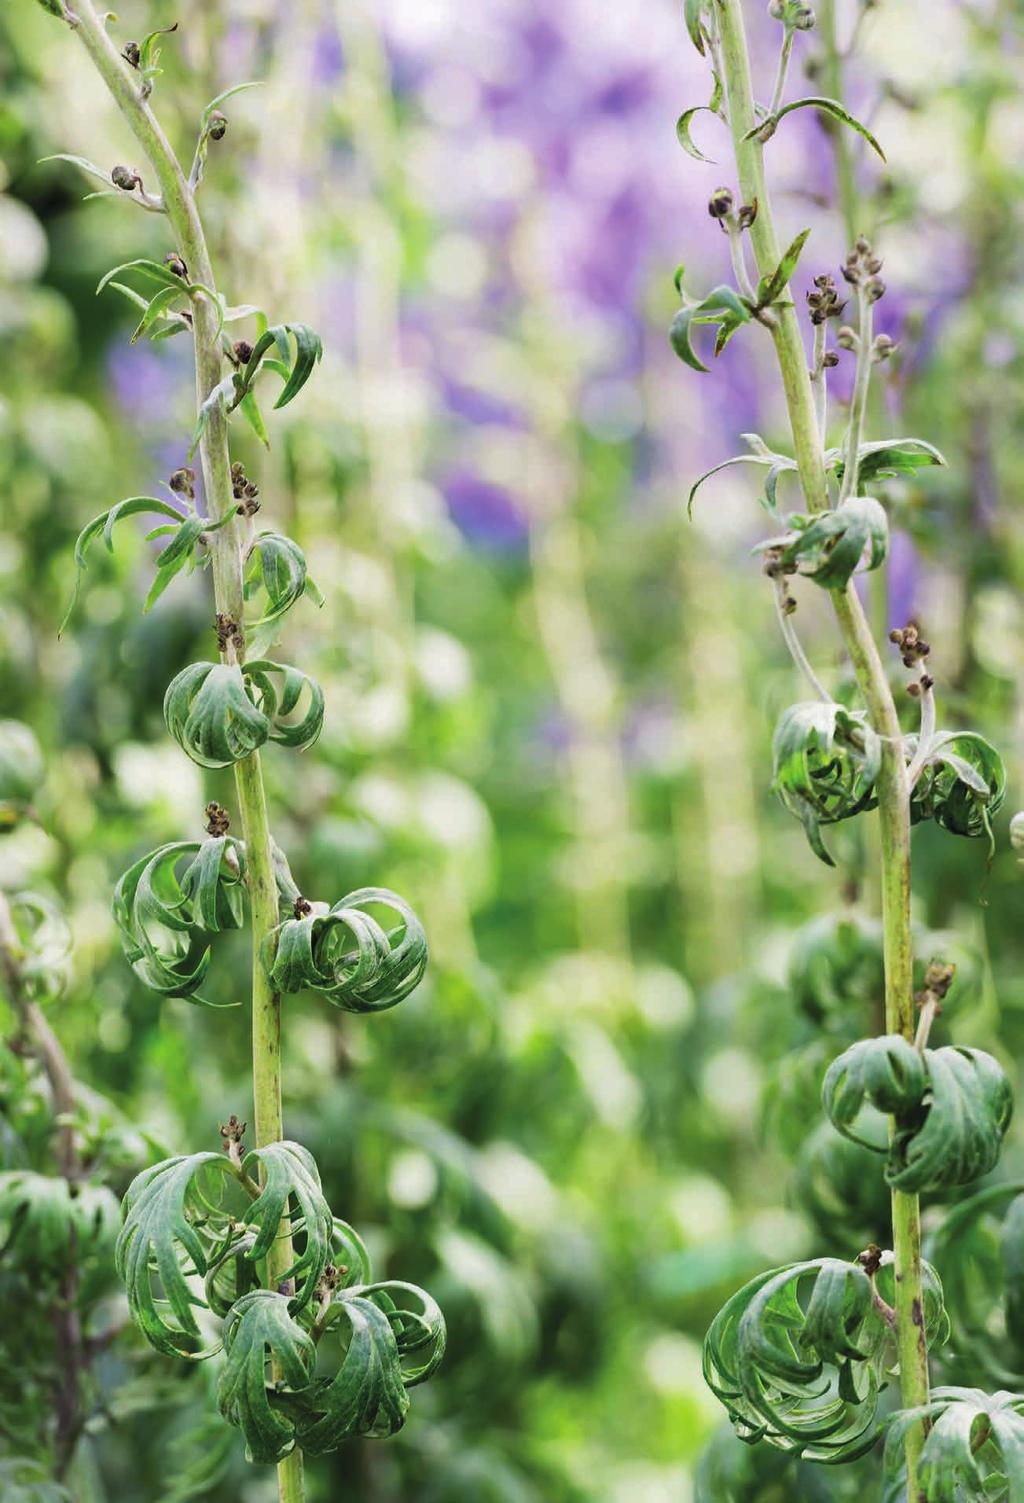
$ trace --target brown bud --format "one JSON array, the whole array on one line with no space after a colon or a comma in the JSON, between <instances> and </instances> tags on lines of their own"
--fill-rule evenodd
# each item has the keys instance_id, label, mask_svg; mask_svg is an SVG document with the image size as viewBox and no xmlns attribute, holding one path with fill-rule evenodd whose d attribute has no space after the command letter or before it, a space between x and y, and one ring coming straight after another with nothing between
<instances>
[{"instance_id":1,"label":"brown bud","mask_svg":"<svg viewBox=\"0 0 1024 1503\"><path fill-rule=\"evenodd\" d=\"M751 203L742 205L738 212L738 222L740 230L749 228L756 220L758 209L758 203L756 197Z\"/></svg>"},{"instance_id":2,"label":"brown bud","mask_svg":"<svg viewBox=\"0 0 1024 1503\"><path fill-rule=\"evenodd\" d=\"M708 203L708 211L710 216L719 221L725 218L732 212L734 205L734 198L731 190L726 187L720 187L715 190Z\"/></svg>"},{"instance_id":3,"label":"brown bud","mask_svg":"<svg viewBox=\"0 0 1024 1503\"><path fill-rule=\"evenodd\" d=\"M168 486L174 493L186 496L190 500L195 498L195 471L188 467L182 467L173 472L168 481Z\"/></svg>"},{"instance_id":4,"label":"brown bud","mask_svg":"<svg viewBox=\"0 0 1024 1503\"><path fill-rule=\"evenodd\" d=\"M885 334L879 334L875 339L872 346L872 355L875 362L881 362L886 360L895 352L898 347L891 337Z\"/></svg>"},{"instance_id":5,"label":"brown bud","mask_svg":"<svg viewBox=\"0 0 1024 1503\"><path fill-rule=\"evenodd\" d=\"M226 133L228 125L227 117L219 111L214 111L209 115L207 128L210 139L217 141L221 140Z\"/></svg>"},{"instance_id":6,"label":"brown bud","mask_svg":"<svg viewBox=\"0 0 1024 1503\"><path fill-rule=\"evenodd\" d=\"M124 165L118 164L112 169L111 180L115 187L127 192L131 192L137 187L142 187L142 179L136 171Z\"/></svg>"},{"instance_id":7,"label":"brown bud","mask_svg":"<svg viewBox=\"0 0 1024 1503\"><path fill-rule=\"evenodd\" d=\"M164 257L164 263L174 275L183 279L187 279L188 273L186 264L180 254L176 251L170 253Z\"/></svg>"},{"instance_id":8,"label":"brown bud","mask_svg":"<svg viewBox=\"0 0 1024 1503\"><path fill-rule=\"evenodd\" d=\"M872 276L864 286L864 294L868 301L873 303L879 300L886 293L886 285L879 276Z\"/></svg>"},{"instance_id":9,"label":"brown bud","mask_svg":"<svg viewBox=\"0 0 1024 1503\"><path fill-rule=\"evenodd\" d=\"M206 831L211 837L219 837L227 834L230 826L230 820L226 809L214 800L207 804L204 811L207 819Z\"/></svg>"},{"instance_id":10,"label":"brown bud","mask_svg":"<svg viewBox=\"0 0 1024 1503\"><path fill-rule=\"evenodd\" d=\"M294 900L293 909L293 914L296 919L300 919L309 915L312 911L312 905L307 899L300 895Z\"/></svg>"},{"instance_id":11,"label":"brown bud","mask_svg":"<svg viewBox=\"0 0 1024 1503\"><path fill-rule=\"evenodd\" d=\"M837 332L836 338L839 347L845 350L856 350L859 346L860 340L855 330L850 325L842 325Z\"/></svg>"},{"instance_id":12,"label":"brown bud","mask_svg":"<svg viewBox=\"0 0 1024 1503\"><path fill-rule=\"evenodd\" d=\"M132 67L137 69L140 65L141 55L140 45L137 41L131 40L127 42L122 50L122 56Z\"/></svg>"},{"instance_id":13,"label":"brown bud","mask_svg":"<svg viewBox=\"0 0 1024 1503\"><path fill-rule=\"evenodd\" d=\"M823 358L823 366L827 369L831 369L837 367L839 363L839 356L833 351L827 351Z\"/></svg>"},{"instance_id":14,"label":"brown bud","mask_svg":"<svg viewBox=\"0 0 1024 1503\"><path fill-rule=\"evenodd\" d=\"M233 353L239 364L246 365L252 356L253 350L252 345L247 341L242 339L235 342L233 346Z\"/></svg>"}]
</instances>

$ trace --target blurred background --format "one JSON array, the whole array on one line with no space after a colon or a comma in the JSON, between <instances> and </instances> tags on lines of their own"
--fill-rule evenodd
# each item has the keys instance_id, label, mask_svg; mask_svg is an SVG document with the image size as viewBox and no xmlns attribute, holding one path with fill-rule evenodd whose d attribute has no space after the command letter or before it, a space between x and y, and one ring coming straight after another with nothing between
<instances>
[{"instance_id":1,"label":"blurred background","mask_svg":"<svg viewBox=\"0 0 1024 1503\"><path fill-rule=\"evenodd\" d=\"M864 1472L805 1473L734 1443L700 1375L700 1339L723 1298L764 1266L889 1240L878 1163L821 1126L816 1091L826 1061L877 1017L880 985L870 818L829 835L838 870L822 867L770 790L770 735L780 709L804 695L775 629L771 593L750 550L768 530L749 469L724 470L685 512L690 484L754 433L788 447L769 341L745 329L704 377L680 366L666 343L678 262L695 295L728 277L727 247L705 205L731 171L683 154L674 121L710 92L677 0L336 0L133 0L112 29L119 43L173 21L155 106L186 160L202 106L232 82L263 80L225 106L230 131L211 151L201 203L223 291L323 334L324 363L295 404L273 419L270 453L236 429L237 453L261 487L261 519L298 539L327 603L291 613L280 655L315 674L327 693L327 727L313 751L266 755L274 829L304 893L330 901L367 882L396 888L422 914L433 950L427 981L395 1012L355 1019L306 994L286 1004L286 1129L316 1153L332 1206L366 1232L380 1269L431 1288L450 1322L450 1354L399 1436L310 1464L312 1503L736 1503L864 1497ZM82 204L89 182L52 152L145 167L75 39L28 0L0 14L0 488L0 707L35 730L48 763L31 822L4 838L0 883L45 892L67 913L75 940L68 989L49 1014L82 1082L82 1103L119 1145L102 1166L116 1194L151 1156L218 1146L217 1123L249 1112L247 1014L160 1001L134 981L118 946L108 899L119 873L159 842L199 836L207 798L233 804L229 776L201 773L166 736L160 708L167 680L212 647L207 577L180 578L145 616L154 548L126 523L113 559L95 549L74 626L58 641L79 529L117 499L155 489L186 457L193 391L187 342L130 345L131 309L93 289L111 264L168 251L161 222L111 198ZM886 259L881 325L901 346L875 382L871 436L915 435L940 445L949 466L883 486L894 533L887 571L871 576L869 604L880 633L915 616L928 636L943 721L982 730L1004 752L1011 781L994 854L929 826L915 833L915 911L922 951L959 962L945 1034L995 1050L1015 1077L1024 1042L1024 896L1006 822L1024 798L1024 639L1022 186L1024 5L998 0L820 0L818 29L798 37L793 91L840 94L884 142L885 166L800 111L767 149L783 238L813 225L796 286L837 267L861 230ZM126 1334L99 1357L73 1498L268 1503L277 1489L210 1409L210 1373L163 1359ZM25 1400L53 1363L46 1320L0 1257L0 1292L13 1310L0 1391L0 1456L47 1456L46 1429ZM803 586L798 621L808 652L833 687L846 679L824 594ZM769 93L780 30L752 0L748 13L760 95ZM246 940L226 935L214 993L224 1003L245 996ZM729 161L723 127L699 114L692 134L709 157ZM841 436L852 355L834 372L833 433ZM26 1088L14 1056L1 1083L7 1125ZM998 1173L1024 1172L1020 1128Z\"/></svg>"}]
</instances>

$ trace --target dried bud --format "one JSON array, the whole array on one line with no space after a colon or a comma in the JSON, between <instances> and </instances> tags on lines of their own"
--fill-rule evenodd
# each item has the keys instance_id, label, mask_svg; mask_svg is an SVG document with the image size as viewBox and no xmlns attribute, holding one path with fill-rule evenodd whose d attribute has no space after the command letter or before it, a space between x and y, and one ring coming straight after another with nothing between
<instances>
[{"instance_id":1,"label":"dried bud","mask_svg":"<svg viewBox=\"0 0 1024 1503\"><path fill-rule=\"evenodd\" d=\"M253 348L251 344L245 340L237 340L233 346L233 353L238 363L242 365L246 365L252 356Z\"/></svg>"},{"instance_id":2,"label":"dried bud","mask_svg":"<svg viewBox=\"0 0 1024 1503\"><path fill-rule=\"evenodd\" d=\"M863 290L865 296L871 304L877 301L886 293L886 285L880 277L872 276L865 285Z\"/></svg>"},{"instance_id":3,"label":"dried bud","mask_svg":"<svg viewBox=\"0 0 1024 1503\"><path fill-rule=\"evenodd\" d=\"M204 811L207 819L206 831L211 837L219 837L227 834L230 827L230 822L227 810L215 801L211 801L206 806Z\"/></svg>"},{"instance_id":4,"label":"dried bud","mask_svg":"<svg viewBox=\"0 0 1024 1503\"><path fill-rule=\"evenodd\" d=\"M882 1265L882 1249L876 1244L872 1243L858 1255L857 1261L866 1273L870 1276L877 1274Z\"/></svg>"},{"instance_id":5,"label":"dried bud","mask_svg":"<svg viewBox=\"0 0 1024 1503\"><path fill-rule=\"evenodd\" d=\"M215 141L221 140L226 133L228 122L227 118L221 111L212 111L208 118L208 136Z\"/></svg>"},{"instance_id":6,"label":"dried bud","mask_svg":"<svg viewBox=\"0 0 1024 1503\"><path fill-rule=\"evenodd\" d=\"M857 238L855 245L855 254L862 257L870 256L872 249L870 242L862 235Z\"/></svg>"},{"instance_id":7,"label":"dried bud","mask_svg":"<svg viewBox=\"0 0 1024 1503\"><path fill-rule=\"evenodd\" d=\"M137 69L140 65L141 55L140 45L137 41L131 40L127 42L122 50L122 56L132 67Z\"/></svg>"},{"instance_id":8,"label":"dried bud","mask_svg":"<svg viewBox=\"0 0 1024 1503\"><path fill-rule=\"evenodd\" d=\"M935 999L940 1000L944 999L948 992L955 977L956 969L955 965L947 962L932 960L927 966L924 981L923 991L931 994Z\"/></svg>"},{"instance_id":9,"label":"dried bud","mask_svg":"<svg viewBox=\"0 0 1024 1503\"><path fill-rule=\"evenodd\" d=\"M751 203L742 205L739 210L737 218L740 230L749 228L754 222L757 216L758 208L758 203L756 197Z\"/></svg>"},{"instance_id":10,"label":"dried bud","mask_svg":"<svg viewBox=\"0 0 1024 1503\"><path fill-rule=\"evenodd\" d=\"M839 363L839 356L833 351L827 351L823 358L823 368L830 369L837 367Z\"/></svg>"},{"instance_id":11,"label":"dried bud","mask_svg":"<svg viewBox=\"0 0 1024 1503\"><path fill-rule=\"evenodd\" d=\"M734 204L734 198L731 190L726 187L720 187L714 191L709 201L708 210L711 217L720 221L727 217L732 212Z\"/></svg>"},{"instance_id":12,"label":"dried bud","mask_svg":"<svg viewBox=\"0 0 1024 1503\"><path fill-rule=\"evenodd\" d=\"M853 351L859 348L860 340L855 330L850 325L841 325L836 336L838 346L845 350Z\"/></svg>"},{"instance_id":13,"label":"dried bud","mask_svg":"<svg viewBox=\"0 0 1024 1503\"><path fill-rule=\"evenodd\" d=\"M195 496L195 471L188 467L182 467L173 472L168 481L168 485L172 492L182 495L191 501Z\"/></svg>"},{"instance_id":14,"label":"dried bud","mask_svg":"<svg viewBox=\"0 0 1024 1503\"><path fill-rule=\"evenodd\" d=\"M907 685L907 692L909 696L915 699L919 698L922 692L920 684L916 682L912 682Z\"/></svg>"},{"instance_id":15,"label":"dried bud","mask_svg":"<svg viewBox=\"0 0 1024 1503\"><path fill-rule=\"evenodd\" d=\"M872 255L865 258L865 269L872 275L877 275L881 270L883 263L882 258Z\"/></svg>"},{"instance_id":16,"label":"dried bud","mask_svg":"<svg viewBox=\"0 0 1024 1503\"><path fill-rule=\"evenodd\" d=\"M887 360L896 351L898 347L891 337L885 334L879 334L875 339L872 346L872 359L877 363Z\"/></svg>"},{"instance_id":17,"label":"dried bud","mask_svg":"<svg viewBox=\"0 0 1024 1503\"><path fill-rule=\"evenodd\" d=\"M293 909L293 915L296 919L300 919L309 915L312 911L312 905L307 899L300 895L294 900Z\"/></svg>"},{"instance_id":18,"label":"dried bud","mask_svg":"<svg viewBox=\"0 0 1024 1503\"><path fill-rule=\"evenodd\" d=\"M136 171L124 165L115 165L111 173L111 180L115 187L127 192L131 192L137 187L142 187L142 179Z\"/></svg>"},{"instance_id":19,"label":"dried bud","mask_svg":"<svg viewBox=\"0 0 1024 1503\"><path fill-rule=\"evenodd\" d=\"M178 252L172 252L164 257L164 263L174 275L183 279L187 279L188 273L186 264L181 256Z\"/></svg>"},{"instance_id":20,"label":"dried bud","mask_svg":"<svg viewBox=\"0 0 1024 1503\"><path fill-rule=\"evenodd\" d=\"M855 262L848 261L841 269L841 273L843 277L850 285L857 286L859 285L861 278L859 269Z\"/></svg>"}]
</instances>

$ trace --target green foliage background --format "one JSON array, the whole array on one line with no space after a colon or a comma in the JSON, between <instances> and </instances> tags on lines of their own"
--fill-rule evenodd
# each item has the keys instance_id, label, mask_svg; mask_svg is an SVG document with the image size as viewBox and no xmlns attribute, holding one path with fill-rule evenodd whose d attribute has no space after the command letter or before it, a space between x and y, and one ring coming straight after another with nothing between
<instances>
[{"instance_id":1,"label":"green foliage background","mask_svg":"<svg viewBox=\"0 0 1024 1503\"><path fill-rule=\"evenodd\" d=\"M233 47L266 85L231 106L231 132L208 170L204 208L228 293L322 330L324 367L276 426L269 455L241 440L268 517L299 540L327 603L292 613L284 640L327 692L326 732L310 753L267 755L273 826L304 892L329 901L370 882L403 892L424 919L433 955L426 982L397 1010L368 1020L335 1013L311 994L287 1001L286 1127L316 1154L330 1204L366 1232L379 1269L430 1288L449 1319L449 1355L401 1434L310 1465L310 1498L380 1503L615 1503L863 1496L863 1476L813 1472L737 1447L700 1375L700 1340L723 1297L763 1267L887 1240L883 1183L821 1119L817 1093L825 1065L878 1018L869 832L834 835L837 874L812 860L799 827L768 795L771 727L794 687L755 559L756 509L744 478L715 480L685 521L689 485L735 442L731 413L693 395L702 378L663 364L671 266L653 263L641 299L652 353L635 385L641 422L626 438L585 420L588 343L518 261L516 305L497 330L468 316L460 348L527 416L497 457L519 484L524 534L515 548L480 547L455 527L436 482L458 448L488 442L459 429L430 384L430 347L400 333L400 309L430 303L432 266L455 230L420 197L409 165L430 127L388 73L372 7L347 22L320 8L182 4L183 46L166 48L160 110L179 123L235 78ZM166 736L160 710L166 682L212 646L206 577L178 580L145 616L152 552L127 526L113 561L96 549L75 626L56 639L73 578L72 542L88 518L183 463L191 395L187 363L169 341L158 370L125 357L129 318L92 289L112 262L167 250L150 218L105 201L85 206L74 169L36 161L61 149L123 161L126 135L64 30L27 2L0 17L0 336L3 358L0 410L0 707L34 728L48 759L32 822L3 838L0 882L45 891L68 915L74 938L70 981L50 1017L73 1061L89 1121L118 1125L102 1171L115 1192L152 1156L218 1147L218 1122L249 1113L246 1012L158 1002L127 971L108 909L116 877L149 848L198 835L207 798L232 806L228 774L201 774ZM949 469L892 485L891 516L916 549L917 595L948 720L977 727L1002 748L1011 778L990 870L981 844L915 832L916 898L922 953L958 960L959 978L939 1038L992 1048L1016 1080L1024 1044L1024 885L1007 837L1024 759L1021 301L1019 7L976 5L964 54L908 81L879 21L870 54L892 83L884 206L908 303L904 359L885 394L906 430L938 442ZM101 1355L72 1493L75 1500L268 1500L273 1479L245 1465L237 1435L210 1413L208 1372L168 1364L128 1332ZM54 1355L46 1304L29 1297L9 1248L1 1258L0 1454L47 1460L46 1384ZM7 1054L0 1075L4 1167L46 1166L45 1104ZM217 1002L245 1001L246 940L224 935L213 985ZM347 64L331 87L306 90L304 67L339 26ZM807 600L800 625L829 669L837 655L821 603ZM941 202L922 189L921 154L946 152L951 166ZM49 1499L45 1486L3 1459L5 1498ZM996 1177L1024 1169L1020 1126L1013 1128ZM144 412L116 395L150 377L159 392ZM103 1255L96 1268L114 1322L123 1299ZM130 19L136 33L171 17L155 3ZM761 368L744 330L729 355ZM508 257L523 226L487 254ZM863 927L836 928L844 907Z\"/></svg>"}]
</instances>

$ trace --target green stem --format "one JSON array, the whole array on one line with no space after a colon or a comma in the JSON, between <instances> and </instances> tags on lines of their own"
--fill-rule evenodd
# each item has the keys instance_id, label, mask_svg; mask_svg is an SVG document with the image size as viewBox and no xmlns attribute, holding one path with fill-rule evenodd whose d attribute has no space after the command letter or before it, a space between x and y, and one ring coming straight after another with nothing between
<instances>
[{"instance_id":1,"label":"green stem","mask_svg":"<svg viewBox=\"0 0 1024 1503\"><path fill-rule=\"evenodd\" d=\"M252 1038L255 1135L258 1148L282 1138L280 998L271 988L258 956L264 935L278 923L278 905L266 801L258 752L234 765L237 800L246 849L252 930ZM150 163L159 184L167 217L192 280L216 288L204 231L194 195L175 154L127 64L121 58L90 0L79 0L71 22ZM245 518L238 516L209 538L216 610L241 625L244 620L243 561L248 541ZM210 516L221 516L233 506L227 417L221 408L211 414L200 448L207 508ZM193 301L197 409L222 378L222 355L215 308L207 297ZM302 1503L304 1491L301 1453L296 1451L278 1465L280 1503ZM267 1259L268 1285L276 1288L293 1261L291 1238L284 1225ZM227 661L239 661L245 655L229 642L223 652Z\"/></svg>"},{"instance_id":2,"label":"green stem","mask_svg":"<svg viewBox=\"0 0 1024 1503\"><path fill-rule=\"evenodd\" d=\"M877 787L882 855L882 886L887 1030L913 1040L909 793L899 720L888 680L853 583L842 592L832 592L834 609L873 726L883 742ZM763 148L756 138L744 139L755 123L750 64L740 0L714 0L719 31L725 88L743 202L758 201L758 213L750 232L760 275L771 275L781 258L765 176ZM909 1408L926 1402L929 1389L927 1345L923 1328L919 1198L893 1191L892 1210L896 1282L897 1341L903 1404ZM807 361L794 306L783 307L771 332L782 377L800 480L809 510L825 510L829 502L823 455ZM906 1439L908 1499L918 1498L918 1463L924 1436L922 1424L911 1428Z\"/></svg>"},{"instance_id":3,"label":"green stem","mask_svg":"<svg viewBox=\"0 0 1024 1503\"><path fill-rule=\"evenodd\" d=\"M831 132L836 170L836 186L847 246L851 246L862 228L857 223L860 208L850 139L844 127L838 121L828 121L826 128ZM844 100L843 60L838 47L836 24L836 0L819 0L817 7L817 28L822 39L823 51L822 87L824 95L837 100Z\"/></svg>"}]
</instances>

